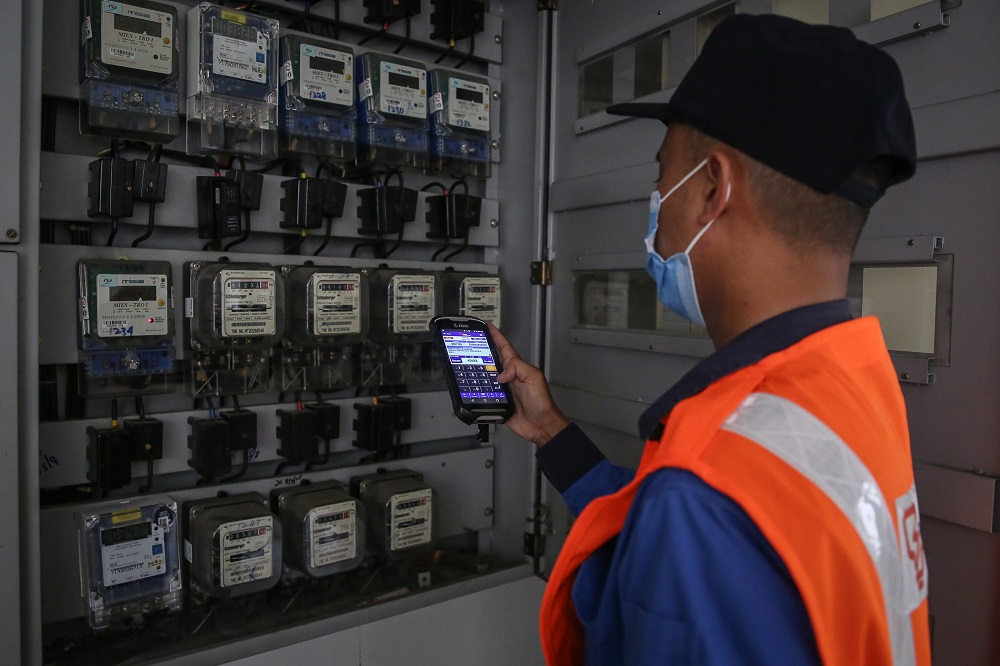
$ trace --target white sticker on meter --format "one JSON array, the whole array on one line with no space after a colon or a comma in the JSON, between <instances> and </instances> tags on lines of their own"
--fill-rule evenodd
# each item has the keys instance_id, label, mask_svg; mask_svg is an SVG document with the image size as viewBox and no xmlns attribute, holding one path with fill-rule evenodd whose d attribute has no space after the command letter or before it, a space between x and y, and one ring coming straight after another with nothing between
<instances>
[{"instance_id":1,"label":"white sticker on meter","mask_svg":"<svg viewBox=\"0 0 1000 666\"><path fill-rule=\"evenodd\" d=\"M361 330L361 275L354 273L314 273L312 277L312 306L313 312L312 331L313 335L333 335L358 334Z\"/></svg>"},{"instance_id":2,"label":"white sticker on meter","mask_svg":"<svg viewBox=\"0 0 1000 666\"><path fill-rule=\"evenodd\" d=\"M489 105L490 94L489 86L457 78L449 77L448 124L455 127L487 132L490 128Z\"/></svg>"},{"instance_id":3,"label":"white sticker on meter","mask_svg":"<svg viewBox=\"0 0 1000 666\"><path fill-rule=\"evenodd\" d=\"M273 519L270 515L264 517L235 521L222 524L219 528L219 578L223 587L227 587L267 579L273 575L273 556L272 552L273 530Z\"/></svg>"},{"instance_id":4,"label":"white sticker on meter","mask_svg":"<svg viewBox=\"0 0 1000 666\"><path fill-rule=\"evenodd\" d=\"M353 103L353 83L352 85L353 58L351 54L332 50L307 44L300 44L300 66L299 95L304 99L350 107Z\"/></svg>"},{"instance_id":5,"label":"white sticker on meter","mask_svg":"<svg viewBox=\"0 0 1000 666\"><path fill-rule=\"evenodd\" d=\"M390 549L394 551L431 542L432 514L432 492L430 488L422 490L399 494L392 496L391 501Z\"/></svg>"},{"instance_id":6,"label":"white sticker on meter","mask_svg":"<svg viewBox=\"0 0 1000 666\"><path fill-rule=\"evenodd\" d=\"M152 522L146 521L101 530L100 536L103 585L107 587L131 582L163 574L166 570L166 562L160 528Z\"/></svg>"},{"instance_id":7,"label":"white sticker on meter","mask_svg":"<svg viewBox=\"0 0 1000 666\"><path fill-rule=\"evenodd\" d=\"M127 4L104 0L101 24L101 59L104 64L136 69L162 74L170 74L173 68L174 28L172 15Z\"/></svg>"},{"instance_id":8,"label":"white sticker on meter","mask_svg":"<svg viewBox=\"0 0 1000 666\"><path fill-rule=\"evenodd\" d=\"M275 334L275 272L267 270L223 270L220 274L222 282L222 336L227 337L246 337L267 336Z\"/></svg>"},{"instance_id":9,"label":"white sticker on meter","mask_svg":"<svg viewBox=\"0 0 1000 666\"><path fill-rule=\"evenodd\" d=\"M307 517L311 538L310 549L311 565L315 568L353 559L357 553L357 514L355 502L349 501L340 503L321 506L315 508L308 512Z\"/></svg>"},{"instance_id":10,"label":"white sticker on meter","mask_svg":"<svg viewBox=\"0 0 1000 666\"><path fill-rule=\"evenodd\" d=\"M379 79L380 112L420 119L425 119L427 115L426 86L426 71L422 69L400 65L394 63L382 62L382 74Z\"/></svg>"},{"instance_id":11,"label":"white sticker on meter","mask_svg":"<svg viewBox=\"0 0 1000 666\"><path fill-rule=\"evenodd\" d=\"M162 336L168 334L168 292L166 275L136 274L98 274L96 278L97 306L97 336L107 338L154 336Z\"/></svg>"},{"instance_id":12,"label":"white sticker on meter","mask_svg":"<svg viewBox=\"0 0 1000 666\"><path fill-rule=\"evenodd\" d=\"M268 39L252 26L239 26L230 22L213 18L213 51L212 70L214 74L260 83L267 82L267 59ZM221 35L221 30L243 33L240 38Z\"/></svg>"},{"instance_id":13,"label":"white sticker on meter","mask_svg":"<svg viewBox=\"0 0 1000 666\"><path fill-rule=\"evenodd\" d=\"M425 332L429 330L429 324L434 315L435 291L433 276L407 275L395 275L390 282L390 312L391 328L394 333L402 333Z\"/></svg>"},{"instance_id":14,"label":"white sticker on meter","mask_svg":"<svg viewBox=\"0 0 1000 666\"><path fill-rule=\"evenodd\" d=\"M475 317L492 323L496 326L500 327L501 299L500 281L498 277L469 277L464 279L461 284L460 301L460 314Z\"/></svg>"}]
</instances>

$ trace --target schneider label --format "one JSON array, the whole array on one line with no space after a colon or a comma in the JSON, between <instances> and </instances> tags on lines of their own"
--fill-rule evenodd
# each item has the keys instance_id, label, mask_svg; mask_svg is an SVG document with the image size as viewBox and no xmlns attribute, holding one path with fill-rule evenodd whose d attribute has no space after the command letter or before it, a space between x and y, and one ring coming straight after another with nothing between
<instances>
[{"instance_id":1,"label":"schneider label","mask_svg":"<svg viewBox=\"0 0 1000 666\"><path fill-rule=\"evenodd\" d=\"M222 336L227 337L248 337L269 336L275 334L275 272L267 270L223 270L220 274L222 285Z\"/></svg>"},{"instance_id":2,"label":"schneider label","mask_svg":"<svg viewBox=\"0 0 1000 666\"><path fill-rule=\"evenodd\" d=\"M391 500L390 549L393 551L430 543L431 539L432 517L432 492L429 488L416 491L394 495Z\"/></svg>"},{"instance_id":3,"label":"schneider label","mask_svg":"<svg viewBox=\"0 0 1000 666\"><path fill-rule=\"evenodd\" d=\"M435 291L434 276L396 275L390 281L390 312L391 328L394 333L402 333L425 332L429 330L429 324L434 315Z\"/></svg>"},{"instance_id":4,"label":"schneider label","mask_svg":"<svg viewBox=\"0 0 1000 666\"><path fill-rule=\"evenodd\" d=\"M268 579L273 575L273 556L272 551L273 529L273 517L265 516L260 518L236 521L222 524L219 528L219 576L222 587L228 587Z\"/></svg>"},{"instance_id":5,"label":"schneider label","mask_svg":"<svg viewBox=\"0 0 1000 666\"><path fill-rule=\"evenodd\" d=\"M316 507L307 513L307 517L311 539L310 548L311 563L313 567L320 567L353 559L357 553L357 514L355 502L350 501Z\"/></svg>"},{"instance_id":6,"label":"schneider label","mask_svg":"<svg viewBox=\"0 0 1000 666\"><path fill-rule=\"evenodd\" d=\"M313 312L312 333L318 336L352 334L358 334L361 330L361 275L353 273L317 273L312 275L312 308Z\"/></svg>"}]
</instances>

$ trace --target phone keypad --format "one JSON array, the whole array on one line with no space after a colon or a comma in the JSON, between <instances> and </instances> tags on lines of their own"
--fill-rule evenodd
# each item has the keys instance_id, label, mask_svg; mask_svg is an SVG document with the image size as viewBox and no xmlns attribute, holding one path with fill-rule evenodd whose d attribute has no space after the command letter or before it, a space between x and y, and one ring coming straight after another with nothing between
<instances>
[{"instance_id":1,"label":"phone keypad","mask_svg":"<svg viewBox=\"0 0 1000 666\"><path fill-rule=\"evenodd\" d=\"M463 365L457 364L453 367L461 398L466 402L481 404L500 403L506 402L507 396L501 384L497 381L498 373L495 365Z\"/></svg>"}]
</instances>

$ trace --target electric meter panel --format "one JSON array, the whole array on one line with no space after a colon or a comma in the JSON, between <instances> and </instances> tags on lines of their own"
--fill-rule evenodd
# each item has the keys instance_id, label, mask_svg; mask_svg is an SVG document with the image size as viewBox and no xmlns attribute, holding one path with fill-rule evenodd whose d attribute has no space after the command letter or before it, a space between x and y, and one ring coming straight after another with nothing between
<instances>
[{"instance_id":1,"label":"electric meter panel","mask_svg":"<svg viewBox=\"0 0 1000 666\"><path fill-rule=\"evenodd\" d=\"M433 489L424 483L420 474L409 470L399 470L361 476L351 480L352 491L361 501L366 510L368 543L371 552L392 560L426 552L433 547Z\"/></svg>"},{"instance_id":2,"label":"electric meter panel","mask_svg":"<svg viewBox=\"0 0 1000 666\"><path fill-rule=\"evenodd\" d=\"M82 586L89 608L89 622L94 629L102 629L140 614L163 610L179 611L182 601L179 528L176 503L164 496L150 496L137 499L114 501L88 506L76 513L80 546Z\"/></svg>"},{"instance_id":3,"label":"electric meter panel","mask_svg":"<svg viewBox=\"0 0 1000 666\"><path fill-rule=\"evenodd\" d=\"M501 285L499 276L482 273L449 272L441 273L441 282L444 293L444 312L475 317L492 323L499 328L501 311Z\"/></svg>"},{"instance_id":4,"label":"electric meter panel","mask_svg":"<svg viewBox=\"0 0 1000 666\"><path fill-rule=\"evenodd\" d=\"M373 53L359 55L356 61L358 88L357 104L358 112L357 160L359 164L368 165L427 167L428 157L427 71L421 63L403 58Z\"/></svg>"},{"instance_id":5,"label":"electric meter panel","mask_svg":"<svg viewBox=\"0 0 1000 666\"><path fill-rule=\"evenodd\" d=\"M366 338L369 324L368 299L368 278L365 273L349 269L309 266L283 268L287 287L287 301L288 317L286 329L286 341L291 344L317 346L358 344Z\"/></svg>"},{"instance_id":6,"label":"electric meter panel","mask_svg":"<svg viewBox=\"0 0 1000 666\"><path fill-rule=\"evenodd\" d=\"M423 342L431 339L429 323L440 311L440 294L435 273L411 270L378 269L369 273L371 310L371 328L369 336L373 340L387 342Z\"/></svg>"},{"instance_id":7,"label":"electric meter panel","mask_svg":"<svg viewBox=\"0 0 1000 666\"><path fill-rule=\"evenodd\" d=\"M361 565L365 552L365 511L360 502L347 493L343 485L337 482L326 482L272 491L272 502L283 525L284 562L286 566L313 577L321 577L352 570Z\"/></svg>"},{"instance_id":8,"label":"electric meter panel","mask_svg":"<svg viewBox=\"0 0 1000 666\"><path fill-rule=\"evenodd\" d=\"M78 263L79 281L79 341L86 377L97 379L141 377L171 374L175 357L172 297L171 265L166 261L82 260ZM140 390L142 384L135 384L131 389Z\"/></svg>"},{"instance_id":9,"label":"electric meter panel","mask_svg":"<svg viewBox=\"0 0 1000 666\"><path fill-rule=\"evenodd\" d=\"M80 104L80 128L82 133L136 138L166 143L179 134L179 105L177 87L179 68L176 9L170 5L146 0L130 0L126 2L112 2L108 0L84 0L81 36L81 66L82 92Z\"/></svg>"},{"instance_id":10,"label":"electric meter panel","mask_svg":"<svg viewBox=\"0 0 1000 666\"><path fill-rule=\"evenodd\" d=\"M283 334L284 314L284 282L279 270L267 264L215 263L193 262L187 265L187 291L185 295L185 312L189 326L189 344L195 350L217 350L238 347L269 347L279 342Z\"/></svg>"},{"instance_id":11,"label":"electric meter panel","mask_svg":"<svg viewBox=\"0 0 1000 666\"><path fill-rule=\"evenodd\" d=\"M331 41L305 35L285 34L281 40L283 65L280 70L279 109L281 148L283 152L297 154L312 154L339 161L352 161L355 156L356 123L354 69L354 53L351 47Z\"/></svg>"},{"instance_id":12,"label":"electric meter panel","mask_svg":"<svg viewBox=\"0 0 1000 666\"><path fill-rule=\"evenodd\" d=\"M483 78L456 71L444 70L432 70L429 75L429 88L430 166L432 171L448 173L457 177L464 176L489 177L491 173L490 99L490 83Z\"/></svg>"},{"instance_id":13,"label":"electric meter panel","mask_svg":"<svg viewBox=\"0 0 1000 666\"><path fill-rule=\"evenodd\" d=\"M202 3L190 10L187 17L188 27L187 61L188 65L187 136L189 154L220 151L272 158L276 153L277 96L278 80L278 22L272 19L208 3Z\"/></svg>"},{"instance_id":14,"label":"electric meter panel","mask_svg":"<svg viewBox=\"0 0 1000 666\"><path fill-rule=\"evenodd\" d=\"M266 499L257 493L245 493L232 496L191 501L184 503L182 512L184 516L184 556L189 574L187 578L193 592L203 596L226 599L268 590L280 580L282 569L282 532L280 520L269 511Z\"/></svg>"}]
</instances>

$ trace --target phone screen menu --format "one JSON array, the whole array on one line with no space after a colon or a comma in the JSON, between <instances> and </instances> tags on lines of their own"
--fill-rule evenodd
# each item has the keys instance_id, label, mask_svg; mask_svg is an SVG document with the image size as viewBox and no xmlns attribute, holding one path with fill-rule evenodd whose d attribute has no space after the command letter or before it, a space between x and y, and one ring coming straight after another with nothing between
<instances>
[{"instance_id":1,"label":"phone screen menu","mask_svg":"<svg viewBox=\"0 0 1000 666\"><path fill-rule=\"evenodd\" d=\"M503 387L497 380L498 374L496 363L486 337L486 333L482 331L456 330L444 329L441 334L463 403L468 404L506 404L508 400Z\"/></svg>"}]
</instances>

